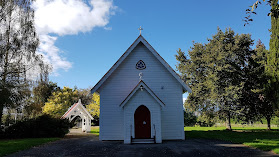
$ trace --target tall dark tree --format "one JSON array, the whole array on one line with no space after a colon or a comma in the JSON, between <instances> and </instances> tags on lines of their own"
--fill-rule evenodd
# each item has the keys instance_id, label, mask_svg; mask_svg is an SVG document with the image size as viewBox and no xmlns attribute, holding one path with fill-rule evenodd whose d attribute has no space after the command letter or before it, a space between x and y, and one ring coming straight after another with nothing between
<instances>
[{"instance_id":1,"label":"tall dark tree","mask_svg":"<svg viewBox=\"0 0 279 157\"><path fill-rule=\"evenodd\" d=\"M268 129L272 129L270 127L270 121L272 117L273 113L273 110L271 102L265 96L265 86L267 83L268 78L265 73L265 67L267 59L266 60L268 51L265 48L264 44L259 40L257 43L256 48L253 55L249 59L247 62L249 64L242 69L243 73L244 84L239 101L242 108L243 108L240 113L239 117L240 119L249 122L247 121L252 121L259 120L263 117L266 118L268 125Z\"/></svg>"},{"instance_id":2,"label":"tall dark tree","mask_svg":"<svg viewBox=\"0 0 279 157\"><path fill-rule=\"evenodd\" d=\"M244 34L239 35L234 33L231 29L226 29L225 33L222 30L218 29L217 33L210 39L208 39L209 43L205 44L194 43L194 45L188 53L191 58L187 58L184 53L179 50L176 57L179 62L177 68L181 74L183 80L187 80L187 83L191 86L193 93L189 95L187 100L188 104L192 104L197 106L201 109L218 111L219 115L226 118L227 129L231 129L231 124L230 122L232 117L239 112L241 106L239 104L239 97L244 83L242 78L243 74L242 69L247 65L247 61L252 55L250 46L254 43L253 42L250 35Z\"/></svg>"},{"instance_id":3,"label":"tall dark tree","mask_svg":"<svg viewBox=\"0 0 279 157\"><path fill-rule=\"evenodd\" d=\"M254 20L251 18L251 14L257 14L256 11L257 7L262 4L265 3L271 6L270 12L267 15L271 17L271 30L270 28L271 36L269 45L270 49L268 54L267 52L267 60L265 68L266 73L269 77L268 82L265 86L265 96L272 104L275 110L276 115L279 116L279 66L278 62L279 56L279 7L278 0L257 0L251 7L251 9L247 9L246 12L248 15L245 19L246 24Z\"/></svg>"},{"instance_id":4,"label":"tall dark tree","mask_svg":"<svg viewBox=\"0 0 279 157\"><path fill-rule=\"evenodd\" d=\"M255 89L254 93L258 94L258 99L260 100L259 105L259 114L266 118L267 122L267 128L270 129L271 129L271 124L270 126L272 115L273 117L274 111L273 105L272 103L272 99L268 98L267 95L268 88L266 87L269 83L268 82L271 78L266 72L266 68L268 60L267 58L269 53L269 51L267 51L263 43L259 40L256 46L255 52L256 52L254 60L259 65L258 67L260 68L255 68L257 77L255 75L254 79L258 80L258 84L256 84L256 91Z\"/></svg>"},{"instance_id":5,"label":"tall dark tree","mask_svg":"<svg viewBox=\"0 0 279 157\"><path fill-rule=\"evenodd\" d=\"M35 52L38 45L38 40L35 29L34 24L34 12L30 6L32 0L0 0L0 122L2 117L4 107L9 106L16 104L22 100L28 88L27 73L32 68L40 62L41 62L40 57Z\"/></svg>"},{"instance_id":6,"label":"tall dark tree","mask_svg":"<svg viewBox=\"0 0 279 157\"><path fill-rule=\"evenodd\" d=\"M278 12L279 7L278 0L273 0L271 3L272 10L274 10L271 15L271 30L270 28L271 36L269 46L270 47L269 52L267 55L266 74L271 77L270 78L268 83L266 86L266 94L267 98L271 101L275 109L279 110L279 17L278 19L279 11Z\"/></svg>"},{"instance_id":7,"label":"tall dark tree","mask_svg":"<svg viewBox=\"0 0 279 157\"><path fill-rule=\"evenodd\" d=\"M29 101L24 107L25 113L26 111L26 117L27 115L30 119L31 118L38 116L42 114L42 108L45 104L50 96L51 96L53 92L56 92L60 90L60 89L57 85L57 84L50 81L44 82L46 81L39 81L35 87L33 87L32 92L32 97L30 97Z\"/></svg>"}]
</instances>

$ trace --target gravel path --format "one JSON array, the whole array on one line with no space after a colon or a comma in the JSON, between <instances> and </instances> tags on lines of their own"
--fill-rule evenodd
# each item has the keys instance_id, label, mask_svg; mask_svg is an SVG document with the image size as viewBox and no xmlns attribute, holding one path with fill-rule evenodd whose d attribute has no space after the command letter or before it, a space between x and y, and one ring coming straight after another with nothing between
<instances>
[{"instance_id":1,"label":"gravel path","mask_svg":"<svg viewBox=\"0 0 279 157\"><path fill-rule=\"evenodd\" d=\"M189 157L194 156L200 157L198 156L220 157L222 156L227 157L231 157L266 156L278 156L273 153L261 151L257 149L250 148L240 144L234 144L227 142L215 140L209 140L193 139L182 141L165 141L161 144L139 144L127 145L123 144L123 141L99 141L97 136L73 136L73 135L66 138L37 147L9 155L15 157L21 156L36 157L51 157L70 156L68 157L80 156L84 157L89 156L113 156L118 157L128 156L126 157L138 156L138 157L142 156L146 157L151 156L170 157L185 156Z\"/></svg>"}]
</instances>

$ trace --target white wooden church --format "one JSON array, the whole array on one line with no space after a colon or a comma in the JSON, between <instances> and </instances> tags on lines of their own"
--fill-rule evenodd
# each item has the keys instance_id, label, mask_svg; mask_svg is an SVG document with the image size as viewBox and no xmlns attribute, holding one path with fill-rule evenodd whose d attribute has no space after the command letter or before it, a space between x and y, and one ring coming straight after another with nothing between
<instances>
[{"instance_id":1,"label":"white wooden church","mask_svg":"<svg viewBox=\"0 0 279 157\"><path fill-rule=\"evenodd\" d=\"M182 94L185 92L191 92L191 90L180 78L177 74L144 38L141 34L134 42L110 69L91 90L91 93L98 92L100 95L100 131L99 140L124 140L125 144L141 142L148 142L160 143L164 140L177 139L185 139L184 130L183 99Z\"/></svg>"}]
</instances>

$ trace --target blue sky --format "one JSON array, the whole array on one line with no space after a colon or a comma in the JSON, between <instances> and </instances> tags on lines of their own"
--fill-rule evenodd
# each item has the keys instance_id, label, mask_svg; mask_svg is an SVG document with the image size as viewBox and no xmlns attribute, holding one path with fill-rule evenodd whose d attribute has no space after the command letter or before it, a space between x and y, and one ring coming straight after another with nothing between
<instances>
[{"instance_id":1,"label":"blue sky","mask_svg":"<svg viewBox=\"0 0 279 157\"><path fill-rule=\"evenodd\" d=\"M75 0L49 0L49 4L43 3L38 5L36 10L39 14L36 18L40 37L46 40L41 40L42 44L48 45L47 48L53 48L56 56L57 60L49 58L49 62L54 65L54 71L50 77L50 81L57 82L60 87L65 86L83 88L93 87L127 49L139 35L138 27L143 26L142 34L146 39L168 63L174 70L177 63L174 56L179 48L187 52L193 44L192 41L203 43L207 42L207 39L217 32L217 27L224 29L230 27L237 33L250 33L255 42L259 39L268 47L270 35L268 30L270 27L270 17L267 16L269 6L263 5L257 9L258 15L254 16L254 21L249 25L244 27L245 10L252 5L255 0L236 0L232 1L224 0L203 0L195 1L175 0L171 1L159 0L143 0L139 1L129 0L108 1L104 0L95 0L99 2L110 2L108 3L98 3L99 6L92 5L94 0L83 1ZM59 23L60 19L51 22L52 18L46 19L49 14L45 14L42 10L52 3L51 9L57 4L57 8L60 8L61 17L66 20ZM80 12L72 10L64 16L62 7L67 8L71 1L78 3L71 6L81 6ZM102 8L93 15L82 13L87 11L81 7L88 8L91 12L95 9ZM75 16L76 12L83 15L77 18L67 20L67 17ZM42 51L47 50L41 47L41 51L45 56L52 55ZM103 11L102 16L97 14ZM52 22L56 25L48 25ZM86 20L86 16L91 16ZM101 6L106 4L108 7ZM97 23L93 20L99 20Z\"/></svg>"}]
</instances>

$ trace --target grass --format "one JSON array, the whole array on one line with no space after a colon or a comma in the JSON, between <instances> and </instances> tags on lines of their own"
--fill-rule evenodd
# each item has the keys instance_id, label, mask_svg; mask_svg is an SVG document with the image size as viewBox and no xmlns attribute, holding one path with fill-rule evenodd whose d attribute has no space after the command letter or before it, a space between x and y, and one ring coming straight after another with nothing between
<instances>
[{"instance_id":1,"label":"grass","mask_svg":"<svg viewBox=\"0 0 279 157\"><path fill-rule=\"evenodd\" d=\"M99 126L92 126L91 129L90 133L94 134L95 135L99 136Z\"/></svg>"},{"instance_id":2,"label":"grass","mask_svg":"<svg viewBox=\"0 0 279 157\"><path fill-rule=\"evenodd\" d=\"M223 127L185 127L185 129L184 127L186 139L191 138L212 139L216 139L220 140L229 141L233 143L239 143L266 151L272 151L278 154L279 154L279 131L277 130L267 130L262 128L252 127L237 127L233 128L233 131L228 131Z\"/></svg>"},{"instance_id":3,"label":"grass","mask_svg":"<svg viewBox=\"0 0 279 157\"><path fill-rule=\"evenodd\" d=\"M58 140L60 138L32 138L28 139L18 139L4 140L0 140L0 156L2 156L23 150L46 143Z\"/></svg>"}]
</instances>

